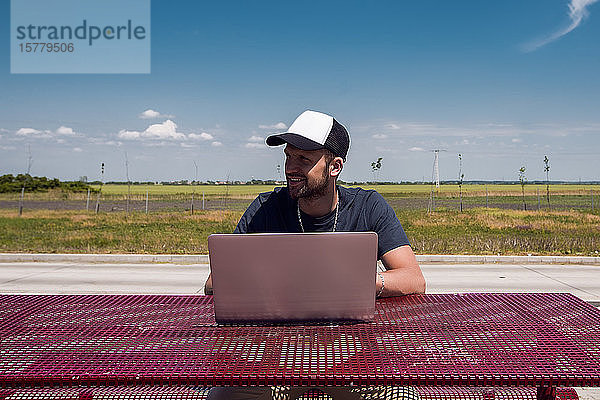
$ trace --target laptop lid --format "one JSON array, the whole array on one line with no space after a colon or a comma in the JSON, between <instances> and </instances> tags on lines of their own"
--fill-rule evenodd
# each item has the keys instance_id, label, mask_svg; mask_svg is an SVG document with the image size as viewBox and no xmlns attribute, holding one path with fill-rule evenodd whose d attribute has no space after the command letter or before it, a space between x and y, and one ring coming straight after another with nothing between
<instances>
[{"instance_id":1,"label":"laptop lid","mask_svg":"<svg viewBox=\"0 0 600 400\"><path fill-rule=\"evenodd\" d=\"M334 233L275 233L253 234L214 234L209 236L208 243L213 287L215 318L218 323L241 323L353 321L370 321L374 318L377 251L377 234L373 232L338 232Z\"/></svg>"}]
</instances>

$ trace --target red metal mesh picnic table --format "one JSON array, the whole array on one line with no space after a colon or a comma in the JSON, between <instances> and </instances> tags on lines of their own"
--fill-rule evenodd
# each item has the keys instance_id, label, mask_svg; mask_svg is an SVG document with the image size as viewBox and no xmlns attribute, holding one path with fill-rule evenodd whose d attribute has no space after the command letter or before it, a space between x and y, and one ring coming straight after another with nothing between
<instances>
[{"instance_id":1,"label":"red metal mesh picnic table","mask_svg":"<svg viewBox=\"0 0 600 400\"><path fill-rule=\"evenodd\" d=\"M575 386L600 386L600 311L570 294L467 294L415 295L377 300L375 321L371 323L338 325L219 326L214 321L212 297L193 295L0 295L0 399L28 390L32 393L47 391L77 392L80 398L91 398L99 394L138 393L138 398L158 398L171 392L170 398L193 398L195 387L218 386L364 386L379 385L477 387L502 386L537 388ZM538 389L538 394L555 394L551 389Z\"/></svg>"}]
</instances>

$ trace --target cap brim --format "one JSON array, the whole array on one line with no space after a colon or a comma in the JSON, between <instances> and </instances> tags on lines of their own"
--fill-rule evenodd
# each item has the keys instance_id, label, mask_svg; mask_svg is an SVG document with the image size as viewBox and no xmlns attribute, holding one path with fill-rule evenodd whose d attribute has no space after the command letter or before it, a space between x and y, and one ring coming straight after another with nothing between
<instances>
[{"instance_id":1,"label":"cap brim","mask_svg":"<svg viewBox=\"0 0 600 400\"><path fill-rule=\"evenodd\" d=\"M266 140L267 145L272 146L278 146L283 144L288 143L293 146L300 149L309 151L323 149L325 147L319 143L300 135L293 133L287 133L277 134L269 136Z\"/></svg>"}]
</instances>

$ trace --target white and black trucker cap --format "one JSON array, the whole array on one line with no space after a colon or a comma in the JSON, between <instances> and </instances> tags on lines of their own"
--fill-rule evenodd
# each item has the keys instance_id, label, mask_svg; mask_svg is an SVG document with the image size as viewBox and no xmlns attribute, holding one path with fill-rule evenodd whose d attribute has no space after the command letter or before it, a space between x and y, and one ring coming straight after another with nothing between
<instances>
[{"instance_id":1,"label":"white and black trucker cap","mask_svg":"<svg viewBox=\"0 0 600 400\"><path fill-rule=\"evenodd\" d=\"M270 135L266 140L267 145L272 146L278 146L287 143L302 150L316 150L324 148L330 150L333 154L346 160L347 153L349 148L350 140L349 135L345 127L338 122L331 116L323 113L307 110L297 117L290 127L287 132L283 133Z\"/></svg>"}]
</instances>

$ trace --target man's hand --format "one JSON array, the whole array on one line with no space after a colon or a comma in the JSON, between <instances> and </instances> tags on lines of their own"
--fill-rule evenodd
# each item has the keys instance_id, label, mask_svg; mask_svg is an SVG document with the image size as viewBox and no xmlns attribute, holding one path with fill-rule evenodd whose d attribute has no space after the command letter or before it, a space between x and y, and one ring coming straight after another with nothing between
<instances>
[{"instance_id":1,"label":"man's hand","mask_svg":"<svg viewBox=\"0 0 600 400\"><path fill-rule=\"evenodd\" d=\"M208 277L204 287L204 294L207 295L212 295L213 293L212 280L212 276L210 273Z\"/></svg>"},{"instance_id":2,"label":"man's hand","mask_svg":"<svg viewBox=\"0 0 600 400\"><path fill-rule=\"evenodd\" d=\"M389 251L382 256L382 261L387 270L381 273L384 278L384 290L380 297L398 296L415 293L425 293L426 283L413 251L409 245L405 245ZM376 293L379 293L382 285L380 277L377 275L376 284Z\"/></svg>"}]
</instances>

